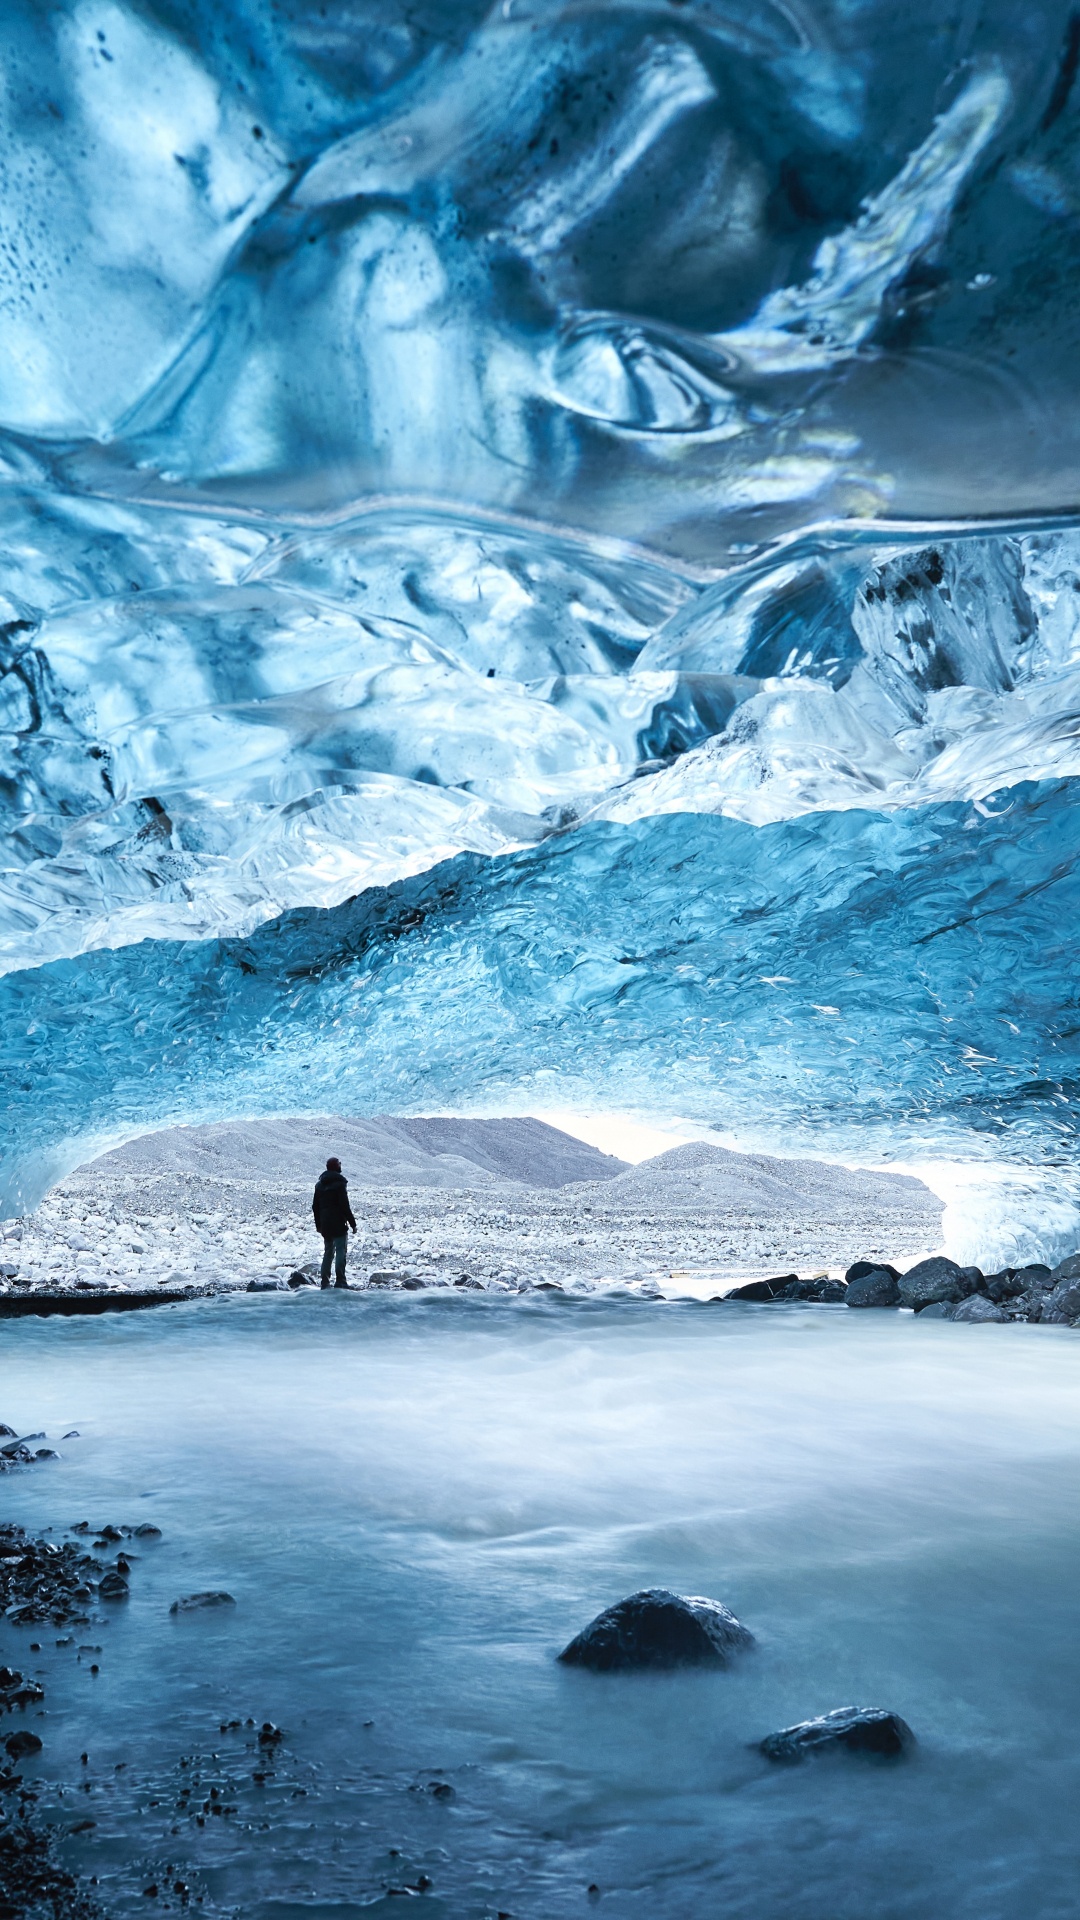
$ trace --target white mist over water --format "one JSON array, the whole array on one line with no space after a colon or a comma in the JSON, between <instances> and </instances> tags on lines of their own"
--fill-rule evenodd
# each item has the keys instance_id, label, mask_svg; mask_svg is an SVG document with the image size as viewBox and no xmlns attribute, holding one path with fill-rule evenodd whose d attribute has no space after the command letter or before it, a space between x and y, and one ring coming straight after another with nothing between
<instances>
[{"instance_id":1,"label":"white mist over water","mask_svg":"<svg viewBox=\"0 0 1080 1920\"><path fill-rule=\"evenodd\" d=\"M277 1920L399 1912L385 1890L431 1877L425 1912L451 1920L557 1920L589 1911L588 1886L615 1920L867 1920L1054 1920L1075 1914L1079 1681L1074 1654L1080 1570L1080 1343L1069 1329L955 1327L902 1316L641 1303L313 1297L235 1299L90 1322L28 1321L6 1328L1 1416L22 1428L81 1429L60 1462L4 1483L6 1513L26 1525L155 1521L166 1537L135 1562L130 1603L75 1640L101 1645L98 1677L50 1632L5 1627L0 1653L47 1681L43 1801L66 1832L83 1817L98 1824L64 1843L116 1920L148 1908L142 1889L168 1865L204 1895L202 1912ZM561 1670L554 1654L604 1604L649 1583L713 1594L757 1633L758 1650L730 1672L604 1677ZM773 1728L850 1701L896 1708L921 1742L912 1763L893 1769L844 1763L771 1770L750 1745ZM249 1715L287 1730L273 1778L253 1784L258 1758L219 1723ZM198 1827L175 1811L179 1785L220 1779L237 1814ZM201 1588L227 1588L236 1610L170 1619L171 1600Z\"/></svg>"}]
</instances>

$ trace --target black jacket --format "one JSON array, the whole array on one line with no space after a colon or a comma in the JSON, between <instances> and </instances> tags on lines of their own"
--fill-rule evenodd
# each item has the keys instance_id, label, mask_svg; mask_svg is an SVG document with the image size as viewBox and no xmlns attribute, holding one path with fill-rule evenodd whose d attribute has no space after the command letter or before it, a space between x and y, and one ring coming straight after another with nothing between
<instances>
[{"instance_id":1,"label":"black jacket","mask_svg":"<svg viewBox=\"0 0 1080 1920\"><path fill-rule=\"evenodd\" d=\"M325 1237L336 1238L344 1234L349 1226L356 1232L356 1222L349 1203L347 1181L342 1173L326 1171L320 1176L314 1191L312 1208L316 1230Z\"/></svg>"}]
</instances>

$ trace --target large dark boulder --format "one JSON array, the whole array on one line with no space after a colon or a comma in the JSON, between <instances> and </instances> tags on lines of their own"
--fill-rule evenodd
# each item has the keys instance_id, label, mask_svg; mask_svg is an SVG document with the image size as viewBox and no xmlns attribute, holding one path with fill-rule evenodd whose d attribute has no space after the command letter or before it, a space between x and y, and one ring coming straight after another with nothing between
<instances>
[{"instance_id":1,"label":"large dark boulder","mask_svg":"<svg viewBox=\"0 0 1080 1920\"><path fill-rule=\"evenodd\" d=\"M889 1269L880 1268L861 1275L847 1284L845 1297L848 1307L867 1308L897 1308L900 1304L900 1292L897 1280Z\"/></svg>"},{"instance_id":2,"label":"large dark boulder","mask_svg":"<svg viewBox=\"0 0 1080 1920\"><path fill-rule=\"evenodd\" d=\"M888 1710L851 1707L838 1708L826 1714L773 1733L760 1742L760 1750L771 1762L792 1763L829 1750L865 1754L888 1759L898 1759L916 1743L911 1729L900 1716Z\"/></svg>"},{"instance_id":3,"label":"large dark boulder","mask_svg":"<svg viewBox=\"0 0 1080 1920\"><path fill-rule=\"evenodd\" d=\"M962 1277L962 1271L958 1263L939 1255L918 1263L901 1276L899 1283L900 1304L916 1309L943 1301L947 1302L959 1299L972 1290Z\"/></svg>"},{"instance_id":4,"label":"large dark boulder","mask_svg":"<svg viewBox=\"0 0 1080 1920\"><path fill-rule=\"evenodd\" d=\"M1053 1269L1051 1277L1052 1281L1055 1285L1065 1279L1075 1279L1080 1278L1080 1251L1063 1260Z\"/></svg>"},{"instance_id":5,"label":"large dark boulder","mask_svg":"<svg viewBox=\"0 0 1080 1920\"><path fill-rule=\"evenodd\" d=\"M854 1280L863 1278L872 1273L884 1272L890 1275L894 1280L899 1281L900 1276L898 1270L886 1262L867 1260L859 1260L849 1266L845 1273L845 1281L850 1284Z\"/></svg>"},{"instance_id":6,"label":"large dark boulder","mask_svg":"<svg viewBox=\"0 0 1080 1920\"><path fill-rule=\"evenodd\" d=\"M754 1645L753 1636L724 1605L706 1597L680 1595L662 1588L637 1592L602 1612L571 1641L558 1657L561 1662L603 1672L674 1667L693 1664L727 1665L733 1655Z\"/></svg>"}]
</instances>

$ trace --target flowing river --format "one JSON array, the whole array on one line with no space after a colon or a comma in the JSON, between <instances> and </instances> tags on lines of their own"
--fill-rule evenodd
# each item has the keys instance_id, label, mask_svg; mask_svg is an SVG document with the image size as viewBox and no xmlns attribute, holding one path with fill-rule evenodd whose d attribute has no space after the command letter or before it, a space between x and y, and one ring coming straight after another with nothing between
<instances>
[{"instance_id":1,"label":"flowing river","mask_svg":"<svg viewBox=\"0 0 1080 1920\"><path fill-rule=\"evenodd\" d=\"M351 1920L417 1900L430 1920L555 1920L592 1913L630 1920L1075 1920L1080 1786L1080 1339L1068 1329L951 1326L894 1314L605 1301L328 1296L238 1296L135 1315L4 1324L0 1415L21 1432L45 1428L63 1457L2 1482L4 1516L32 1529L155 1523L164 1536L133 1559L130 1600L87 1629L2 1627L0 1657L45 1681L44 1752L28 1764L68 1864L91 1877L108 1920L180 1909L253 1920ZM598 1610L650 1584L724 1600L757 1635L757 1649L728 1671L601 1676L559 1667L554 1655ZM895 1765L843 1759L771 1768L752 1745L770 1730L849 1702L897 1709L920 1741L911 1759ZM175 1617L171 1601L201 1589L228 1590L236 1606ZM283 1738L259 1747L266 1720Z\"/></svg>"}]
</instances>

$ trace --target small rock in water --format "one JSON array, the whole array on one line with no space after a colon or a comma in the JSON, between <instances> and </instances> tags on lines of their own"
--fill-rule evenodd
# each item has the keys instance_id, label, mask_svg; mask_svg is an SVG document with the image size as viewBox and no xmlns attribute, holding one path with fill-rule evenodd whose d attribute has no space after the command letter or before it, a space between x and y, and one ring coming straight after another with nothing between
<instances>
[{"instance_id":1,"label":"small rock in water","mask_svg":"<svg viewBox=\"0 0 1080 1920\"><path fill-rule=\"evenodd\" d=\"M128 1582L119 1571L110 1571L104 1574L99 1587L99 1595L102 1600L117 1601L126 1600L129 1596Z\"/></svg>"},{"instance_id":2,"label":"small rock in water","mask_svg":"<svg viewBox=\"0 0 1080 1920\"><path fill-rule=\"evenodd\" d=\"M847 1306L854 1308L894 1308L900 1306L900 1292L898 1283L889 1269L876 1268L855 1278L848 1283L845 1297Z\"/></svg>"},{"instance_id":3,"label":"small rock in water","mask_svg":"<svg viewBox=\"0 0 1080 1920\"><path fill-rule=\"evenodd\" d=\"M944 1302L935 1302L916 1311L920 1320L950 1319L954 1317L955 1310L952 1304Z\"/></svg>"},{"instance_id":4,"label":"small rock in water","mask_svg":"<svg viewBox=\"0 0 1080 1920\"><path fill-rule=\"evenodd\" d=\"M42 1751L43 1743L39 1736L27 1730L20 1730L7 1737L4 1743L5 1749L10 1758L17 1761L32 1754Z\"/></svg>"},{"instance_id":5,"label":"small rock in water","mask_svg":"<svg viewBox=\"0 0 1080 1920\"><path fill-rule=\"evenodd\" d=\"M184 1596L173 1602L169 1610L171 1615L226 1606L236 1606L235 1598L224 1591L207 1591Z\"/></svg>"},{"instance_id":6,"label":"small rock in water","mask_svg":"<svg viewBox=\"0 0 1080 1920\"><path fill-rule=\"evenodd\" d=\"M830 1749L862 1753L884 1758L898 1758L916 1742L911 1729L900 1716L888 1710L851 1707L836 1709L826 1714L773 1733L760 1742L760 1750L770 1761L791 1763Z\"/></svg>"},{"instance_id":7,"label":"small rock in water","mask_svg":"<svg viewBox=\"0 0 1080 1920\"><path fill-rule=\"evenodd\" d=\"M723 1604L701 1596L682 1596L663 1588L638 1591L602 1612L570 1642L558 1657L561 1662L606 1672L707 1663L726 1664L733 1654L753 1646L753 1636Z\"/></svg>"},{"instance_id":8,"label":"small rock in water","mask_svg":"<svg viewBox=\"0 0 1080 1920\"><path fill-rule=\"evenodd\" d=\"M958 1299L973 1290L964 1280L958 1263L944 1257L935 1257L918 1263L901 1276L898 1285L901 1305L915 1308Z\"/></svg>"},{"instance_id":9,"label":"small rock in water","mask_svg":"<svg viewBox=\"0 0 1080 1920\"><path fill-rule=\"evenodd\" d=\"M1008 1317L1004 1310L984 1295L976 1294L960 1302L953 1309L950 1316L953 1321L972 1324L1006 1321Z\"/></svg>"}]
</instances>

